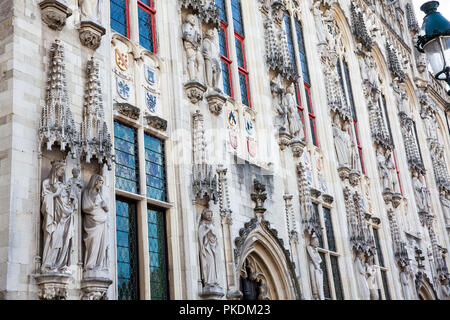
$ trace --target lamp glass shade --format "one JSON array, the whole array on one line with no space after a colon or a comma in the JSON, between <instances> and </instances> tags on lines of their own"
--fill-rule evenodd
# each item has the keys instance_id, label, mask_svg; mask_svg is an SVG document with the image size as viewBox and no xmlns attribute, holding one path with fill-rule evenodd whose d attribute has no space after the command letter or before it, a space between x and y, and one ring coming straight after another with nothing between
<instances>
[{"instance_id":1,"label":"lamp glass shade","mask_svg":"<svg viewBox=\"0 0 450 320\"><path fill-rule=\"evenodd\" d=\"M436 75L445 69L445 67L450 65L450 36L439 36L425 44L423 48L426 54L429 61L434 74ZM447 79L445 73L441 73L438 79L443 80Z\"/></svg>"}]
</instances>

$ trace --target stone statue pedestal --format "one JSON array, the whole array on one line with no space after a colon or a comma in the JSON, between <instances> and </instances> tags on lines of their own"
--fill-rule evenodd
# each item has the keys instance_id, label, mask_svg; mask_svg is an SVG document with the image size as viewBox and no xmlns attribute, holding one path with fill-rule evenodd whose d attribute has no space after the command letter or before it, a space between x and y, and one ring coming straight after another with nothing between
<instances>
[{"instance_id":1,"label":"stone statue pedestal","mask_svg":"<svg viewBox=\"0 0 450 320\"><path fill-rule=\"evenodd\" d=\"M201 83L197 80L191 80L186 83L184 87L185 87L187 97L188 97L192 104L195 104L203 99L203 96L207 89L205 85Z\"/></svg>"},{"instance_id":2,"label":"stone statue pedestal","mask_svg":"<svg viewBox=\"0 0 450 320\"><path fill-rule=\"evenodd\" d=\"M382 194L383 196L383 198L386 204L388 204L392 201L393 193L393 192L388 189L385 189Z\"/></svg>"},{"instance_id":3,"label":"stone statue pedestal","mask_svg":"<svg viewBox=\"0 0 450 320\"><path fill-rule=\"evenodd\" d=\"M243 294L242 293L241 291L234 288L231 288L228 292L226 296L227 299L230 300L239 300L241 299Z\"/></svg>"},{"instance_id":4,"label":"stone statue pedestal","mask_svg":"<svg viewBox=\"0 0 450 320\"><path fill-rule=\"evenodd\" d=\"M301 157L303 153L304 149L304 148L306 145L306 143L298 138L295 138L291 140L290 145L291 146L294 157Z\"/></svg>"},{"instance_id":5,"label":"stone statue pedestal","mask_svg":"<svg viewBox=\"0 0 450 320\"><path fill-rule=\"evenodd\" d=\"M396 208L400 205L402 198L401 194L399 193L394 193L392 196L392 203L394 207L395 208Z\"/></svg>"},{"instance_id":6,"label":"stone statue pedestal","mask_svg":"<svg viewBox=\"0 0 450 320\"><path fill-rule=\"evenodd\" d=\"M107 300L106 294L109 287L112 283L111 279L100 277L85 277L81 282L82 296L81 300Z\"/></svg>"},{"instance_id":7,"label":"stone statue pedestal","mask_svg":"<svg viewBox=\"0 0 450 320\"><path fill-rule=\"evenodd\" d=\"M343 166L337 168L339 176L343 181L348 178L349 178L351 170L350 168Z\"/></svg>"},{"instance_id":8,"label":"stone statue pedestal","mask_svg":"<svg viewBox=\"0 0 450 320\"><path fill-rule=\"evenodd\" d=\"M79 34L80 42L85 46L93 50L95 50L100 46L102 37L105 33L105 28L95 22L91 20L84 20L80 22Z\"/></svg>"},{"instance_id":9,"label":"stone statue pedestal","mask_svg":"<svg viewBox=\"0 0 450 320\"><path fill-rule=\"evenodd\" d=\"M72 275L67 274L55 273L47 273L45 274L35 275L35 279L38 286L40 290L39 295L39 299L44 300L67 300L67 291L69 282L72 280Z\"/></svg>"},{"instance_id":10,"label":"stone statue pedestal","mask_svg":"<svg viewBox=\"0 0 450 320\"><path fill-rule=\"evenodd\" d=\"M351 170L349 176L349 181L352 186L357 186L360 180L361 174L358 170Z\"/></svg>"},{"instance_id":11,"label":"stone statue pedestal","mask_svg":"<svg viewBox=\"0 0 450 320\"><path fill-rule=\"evenodd\" d=\"M221 94L221 93L217 91L213 91L212 93L206 96L206 100L207 100L209 106L209 110L214 114L218 116L222 111L224 104L225 106L226 101L226 97Z\"/></svg>"},{"instance_id":12,"label":"stone statue pedestal","mask_svg":"<svg viewBox=\"0 0 450 320\"><path fill-rule=\"evenodd\" d=\"M202 293L200 295L202 298L210 300L221 300L224 295L225 295L223 290L222 287L215 285L217 286L212 286L208 285L208 286L203 287Z\"/></svg>"},{"instance_id":13,"label":"stone statue pedestal","mask_svg":"<svg viewBox=\"0 0 450 320\"><path fill-rule=\"evenodd\" d=\"M284 127L281 127L279 130L278 139L281 151L282 150L283 150L288 146L289 146L292 136L290 134Z\"/></svg>"},{"instance_id":14,"label":"stone statue pedestal","mask_svg":"<svg viewBox=\"0 0 450 320\"><path fill-rule=\"evenodd\" d=\"M66 23L67 18L72 15L72 11L64 0L42 0L39 4L41 11L41 15L43 22L47 24L50 28L56 30L61 31Z\"/></svg>"}]
</instances>

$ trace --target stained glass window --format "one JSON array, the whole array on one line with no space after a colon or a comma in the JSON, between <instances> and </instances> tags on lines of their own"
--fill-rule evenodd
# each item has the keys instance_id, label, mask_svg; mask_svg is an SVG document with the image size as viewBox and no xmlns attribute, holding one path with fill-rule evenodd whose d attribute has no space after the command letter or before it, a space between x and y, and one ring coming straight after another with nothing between
<instances>
[{"instance_id":1,"label":"stained glass window","mask_svg":"<svg viewBox=\"0 0 450 320\"><path fill-rule=\"evenodd\" d=\"M250 106L249 95L248 97L249 92L248 85L248 75L242 72L239 72L239 76L241 92L242 103L248 106Z\"/></svg>"},{"instance_id":2,"label":"stained glass window","mask_svg":"<svg viewBox=\"0 0 450 320\"><path fill-rule=\"evenodd\" d=\"M290 16L285 14L284 19L285 26L287 39L288 44L288 48L290 56L291 61L293 64L295 68L296 66L296 64L294 47L292 35L292 30L290 20Z\"/></svg>"},{"instance_id":3,"label":"stained glass window","mask_svg":"<svg viewBox=\"0 0 450 320\"><path fill-rule=\"evenodd\" d=\"M220 18L223 22L227 23L227 18L226 11L225 0L215 0L216 7L220 10L219 11Z\"/></svg>"},{"instance_id":4,"label":"stained glass window","mask_svg":"<svg viewBox=\"0 0 450 320\"><path fill-rule=\"evenodd\" d=\"M373 227L373 232L375 241L376 249L376 253L378 257L378 261L380 266L384 267L384 260L381 249L379 237L379 233L378 229L374 228Z\"/></svg>"},{"instance_id":5,"label":"stained glass window","mask_svg":"<svg viewBox=\"0 0 450 320\"><path fill-rule=\"evenodd\" d=\"M244 37L244 30L242 21L241 5L240 0L231 0L232 16L233 16L234 30L243 37Z\"/></svg>"},{"instance_id":6,"label":"stained glass window","mask_svg":"<svg viewBox=\"0 0 450 320\"><path fill-rule=\"evenodd\" d=\"M165 170L164 149L164 145L163 141L148 134L144 134L145 153L146 169L146 192L148 197L158 200L163 201L167 201L166 188L166 175Z\"/></svg>"},{"instance_id":7,"label":"stained glass window","mask_svg":"<svg viewBox=\"0 0 450 320\"><path fill-rule=\"evenodd\" d=\"M329 282L328 271L326 264L326 258L324 253L320 252L319 251L322 260L321 265L321 269L323 272L323 282L324 294L325 300L330 300L332 299L331 295L331 291Z\"/></svg>"},{"instance_id":8,"label":"stained glass window","mask_svg":"<svg viewBox=\"0 0 450 320\"><path fill-rule=\"evenodd\" d=\"M116 225L117 247L117 254L118 296L118 300L135 300L139 298L138 281L137 235L136 228L136 205L133 203L125 200L117 199L116 202Z\"/></svg>"},{"instance_id":9,"label":"stained glass window","mask_svg":"<svg viewBox=\"0 0 450 320\"><path fill-rule=\"evenodd\" d=\"M116 121L114 123L114 134L115 156L115 176L116 180L115 185L118 189L134 193L138 193L139 190L137 144L137 139L136 130L133 128Z\"/></svg>"},{"instance_id":10,"label":"stained glass window","mask_svg":"<svg viewBox=\"0 0 450 320\"><path fill-rule=\"evenodd\" d=\"M313 202L312 205L313 212L312 210L314 220L318 222L320 225L319 210L318 204ZM323 238L321 230L318 230L316 233L317 236L319 241L319 246L320 248L324 248Z\"/></svg>"},{"instance_id":11,"label":"stained glass window","mask_svg":"<svg viewBox=\"0 0 450 320\"><path fill-rule=\"evenodd\" d=\"M138 10L139 32L139 44L151 52L155 52L155 27L154 29L155 23L154 16L155 12L153 8L153 3L149 0L144 1L138 1Z\"/></svg>"},{"instance_id":12,"label":"stained glass window","mask_svg":"<svg viewBox=\"0 0 450 320\"><path fill-rule=\"evenodd\" d=\"M111 28L115 31L126 37L129 37L128 31L129 27L128 26L128 17L127 0L110 0L110 20Z\"/></svg>"},{"instance_id":13,"label":"stained glass window","mask_svg":"<svg viewBox=\"0 0 450 320\"><path fill-rule=\"evenodd\" d=\"M323 215L326 233L327 237L328 246L328 250L336 252L336 247L334 234L332 225L331 214L330 210L327 208L323 208Z\"/></svg>"},{"instance_id":14,"label":"stained glass window","mask_svg":"<svg viewBox=\"0 0 450 320\"><path fill-rule=\"evenodd\" d=\"M147 209L148 221L148 234L150 279L151 295L151 300L164 300L168 299L168 289L167 250L166 240L165 217L164 211L149 208Z\"/></svg>"},{"instance_id":15,"label":"stained glass window","mask_svg":"<svg viewBox=\"0 0 450 320\"><path fill-rule=\"evenodd\" d=\"M302 27L301 23L297 20L295 20L295 24L297 37L297 41L300 53L300 58L302 69L303 78L306 83L310 84L309 73L307 62L306 50L305 50L303 34Z\"/></svg>"},{"instance_id":16,"label":"stained glass window","mask_svg":"<svg viewBox=\"0 0 450 320\"><path fill-rule=\"evenodd\" d=\"M381 270L381 274L384 290L385 296L385 300L391 300L391 299L388 287L387 275L385 270Z\"/></svg>"},{"instance_id":17,"label":"stained glass window","mask_svg":"<svg viewBox=\"0 0 450 320\"><path fill-rule=\"evenodd\" d=\"M216 7L219 9L220 17L221 21L219 31L219 40L221 59L221 66L223 86L224 93L233 98L232 80L231 75L231 66L232 60L230 59L228 45L227 29L228 27L227 17L226 13L225 0L215 0Z\"/></svg>"},{"instance_id":18,"label":"stained glass window","mask_svg":"<svg viewBox=\"0 0 450 320\"><path fill-rule=\"evenodd\" d=\"M341 278L338 263L338 257L336 256L330 255L332 270L333 277L335 290L336 298L338 300L343 300L343 294Z\"/></svg>"}]
</instances>

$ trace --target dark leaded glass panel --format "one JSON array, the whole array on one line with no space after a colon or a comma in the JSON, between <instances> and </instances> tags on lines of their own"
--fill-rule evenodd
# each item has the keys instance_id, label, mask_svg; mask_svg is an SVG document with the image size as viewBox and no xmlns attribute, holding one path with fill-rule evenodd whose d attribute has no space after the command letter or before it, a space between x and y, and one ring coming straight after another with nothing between
<instances>
[{"instance_id":1,"label":"dark leaded glass panel","mask_svg":"<svg viewBox=\"0 0 450 320\"><path fill-rule=\"evenodd\" d=\"M226 0L215 0L216 7L219 9L219 13L221 21L227 22L226 10L225 1Z\"/></svg>"},{"instance_id":2,"label":"dark leaded glass panel","mask_svg":"<svg viewBox=\"0 0 450 320\"><path fill-rule=\"evenodd\" d=\"M151 14L142 8L143 7L138 6L139 33L139 44L148 50L154 53L154 44L153 40L154 26L153 14Z\"/></svg>"},{"instance_id":3,"label":"dark leaded glass panel","mask_svg":"<svg viewBox=\"0 0 450 320\"><path fill-rule=\"evenodd\" d=\"M312 208L313 212L312 211L314 221L316 221L318 226L319 224L320 226L319 209L318 204L317 204L313 202L312 204ZM317 235L319 242L319 246L320 248L324 248L323 238L321 230L317 230Z\"/></svg>"},{"instance_id":4,"label":"dark leaded glass panel","mask_svg":"<svg viewBox=\"0 0 450 320\"><path fill-rule=\"evenodd\" d=\"M386 100L384 94L381 94L381 98L383 105L384 114L384 118L388 128L391 141L393 142L391 127L390 122L387 111L387 107Z\"/></svg>"},{"instance_id":5,"label":"dark leaded glass panel","mask_svg":"<svg viewBox=\"0 0 450 320\"><path fill-rule=\"evenodd\" d=\"M146 169L146 192L148 197L158 200L163 201L167 201L166 188L166 176L165 169L164 150L164 146L163 141L147 134L144 134L145 151Z\"/></svg>"},{"instance_id":6,"label":"dark leaded glass panel","mask_svg":"<svg viewBox=\"0 0 450 320\"><path fill-rule=\"evenodd\" d=\"M124 0L110 0L110 20L111 28L115 31L126 37L127 37L127 18L126 1Z\"/></svg>"},{"instance_id":7,"label":"dark leaded glass panel","mask_svg":"<svg viewBox=\"0 0 450 320\"><path fill-rule=\"evenodd\" d=\"M150 7L152 7L152 0L140 0L138 1Z\"/></svg>"},{"instance_id":8,"label":"dark leaded glass panel","mask_svg":"<svg viewBox=\"0 0 450 320\"><path fill-rule=\"evenodd\" d=\"M387 277L386 271L382 270L381 271L381 275L384 289L385 295L385 299L387 300L391 300L390 293L389 293Z\"/></svg>"},{"instance_id":9,"label":"dark leaded glass panel","mask_svg":"<svg viewBox=\"0 0 450 320\"><path fill-rule=\"evenodd\" d=\"M332 223L330 210L327 208L323 208L323 215L326 233L328 245L328 250L336 252L336 247L335 240Z\"/></svg>"},{"instance_id":10,"label":"dark leaded glass panel","mask_svg":"<svg viewBox=\"0 0 450 320\"><path fill-rule=\"evenodd\" d=\"M376 252L378 259L379 265L383 267L384 267L384 260L381 249L379 237L379 230L374 228L373 230L376 247Z\"/></svg>"},{"instance_id":11,"label":"dark leaded glass panel","mask_svg":"<svg viewBox=\"0 0 450 320\"><path fill-rule=\"evenodd\" d=\"M247 79L247 75L241 72L239 72L239 76L241 92L242 103L248 106L249 106L248 87Z\"/></svg>"},{"instance_id":12,"label":"dark leaded glass panel","mask_svg":"<svg viewBox=\"0 0 450 320\"><path fill-rule=\"evenodd\" d=\"M310 84L309 73L307 62L306 50L305 50L303 34L302 27L299 21L295 19L295 24L297 37L297 41L300 53L300 58L302 66L302 72L304 80L306 83Z\"/></svg>"},{"instance_id":13,"label":"dark leaded glass panel","mask_svg":"<svg viewBox=\"0 0 450 320\"><path fill-rule=\"evenodd\" d=\"M294 48L292 34L291 26L290 22L290 18L289 14L284 16L284 20L285 26L287 39L289 52L291 61L292 62L295 67L296 65L295 55Z\"/></svg>"},{"instance_id":14,"label":"dark leaded glass panel","mask_svg":"<svg viewBox=\"0 0 450 320\"><path fill-rule=\"evenodd\" d=\"M221 62L222 66L222 75L223 79L224 93L228 95L228 96L232 96L231 87L230 69L229 64L222 60Z\"/></svg>"},{"instance_id":15,"label":"dark leaded glass panel","mask_svg":"<svg viewBox=\"0 0 450 320\"><path fill-rule=\"evenodd\" d=\"M148 220L148 234L149 256L150 283L151 289L151 300L164 300L168 299L168 284L167 253L165 221L165 211L150 209L147 210Z\"/></svg>"},{"instance_id":16,"label":"dark leaded glass panel","mask_svg":"<svg viewBox=\"0 0 450 320\"><path fill-rule=\"evenodd\" d=\"M332 300L330 287L328 273L326 262L326 258L324 253L320 252L319 253L320 255L322 260L321 265L321 269L323 272L323 282L324 294L325 300Z\"/></svg>"},{"instance_id":17,"label":"dark leaded glass panel","mask_svg":"<svg viewBox=\"0 0 450 320\"><path fill-rule=\"evenodd\" d=\"M334 284L336 297L337 300L344 300L342 285L341 279L338 262L338 257L336 256L330 255L331 264L333 277Z\"/></svg>"},{"instance_id":18,"label":"dark leaded glass panel","mask_svg":"<svg viewBox=\"0 0 450 320\"><path fill-rule=\"evenodd\" d=\"M353 94L350 79L350 75L347 63L346 64L346 61L343 62L345 78L348 91L349 91L349 97L352 114L353 119L357 121L357 117L355 108Z\"/></svg>"},{"instance_id":19,"label":"dark leaded glass panel","mask_svg":"<svg viewBox=\"0 0 450 320\"><path fill-rule=\"evenodd\" d=\"M244 50L243 45L243 41L236 37L235 40L236 48L236 52L237 56L238 66L245 69Z\"/></svg>"},{"instance_id":20,"label":"dark leaded glass panel","mask_svg":"<svg viewBox=\"0 0 450 320\"><path fill-rule=\"evenodd\" d=\"M223 27L219 28L219 38L220 52L222 56L228 57L228 53L227 46L225 30Z\"/></svg>"},{"instance_id":21,"label":"dark leaded glass panel","mask_svg":"<svg viewBox=\"0 0 450 320\"><path fill-rule=\"evenodd\" d=\"M115 185L118 189L134 193L138 193L139 190L138 185L138 163L136 134L136 130L133 128L118 122L114 122L114 128L115 160L115 178L116 180Z\"/></svg>"},{"instance_id":22,"label":"dark leaded glass panel","mask_svg":"<svg viewBox=\"0 0 450 320\"><path fill-rule=\"evenodd\" d=\"M117 247L117 260L118 290L118 300L135 300L139 298L138 289L138 276L137 245L136 220L136 204L123 200L116 199L116 225Z\"/></svg>"},{"instance_id":23,"label":"dark leaded glass panel","mask_svg":"<svg viewBox=\"0 0 450 320\"><path fill-rule=\"evenodd\" d=\"M234 30L239 34L244 37L244 30L242 20L241 7L240 0L231 0L232 13L234 25Z\"/></svg>"}]
</instances>

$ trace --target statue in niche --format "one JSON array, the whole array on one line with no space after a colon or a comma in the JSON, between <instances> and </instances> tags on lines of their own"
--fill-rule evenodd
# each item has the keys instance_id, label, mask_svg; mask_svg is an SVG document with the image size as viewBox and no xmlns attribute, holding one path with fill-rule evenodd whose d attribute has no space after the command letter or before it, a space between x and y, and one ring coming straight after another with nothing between
<instances>
[{"instance_id":1,"label":"statue in niche","mask_svg":"<svg viewBox=\"0 0 450 320\"><path fill-rule=\"evenodd\" d=\"M425 123L426 133L427 137L431 139L436 139L437 135L437 123L436 119L431 113L426 111L427 110L423 110L421 114L422 118L423 118Z\"/></svg>"},{"instance_id":2,"label":"statue in niche","mask_svg":"<svg viewBox=\"0 0 450 320\"><path fill-rule=\"evenodd\" d=\"M400 276L404 298L404 300L413 300L415 299L413 295L412 283L414 278L414 275L410 266L405 264L404 263L401 267Z\"/></svg>"},{"instance_id":3,"label":"statue in niche","mask_svg":"<svg viewBox=\"0 0 450 320\"><path fill-rule=\"evenodd\" d=\"M207 84L215 90L220 91L218 87L220 76L221 69L220 62L218 58L218 49L215 40L215 29L207 29L205 37L203 41L202 52L204 58L205 64L206 80Z\"/></svg>"},{"instance_id":4,"label":"statue in niche","mask_svg":"<svg viewBox=\"0 0 450 320\"><path fill-rule=\"evenodd\" d=\"M355 260L356 278L360 294L360 299L363 300L369 300L370 296L370 293L368 283L366 266L364 262L365 258L364 259L365 254L364 251L360 250L357 253L356 259Z\"/></svg>"},{"instance_id":5,"label":"statue in niche","mask_svg":"<svg viewBox=\"0 0 450 320\"><path fill-rule=\"evenodd\" d=\"M271 89L273 97L274 105L275 110L277 114L276 119L276 124L280 129L281 130L286 130L287 114L286 106L283 102L284 91L285 91L281 84L281 81L279 76L272 79L271 84Z\"/></svg>"},{"instance_id":6,"label":"statue in niche","mask_svg":"<svg viewBox=\"0 0 450 320\"><path fill-rule=\"evenodd\" d=\"M395 165L392 160L392 154L388 150L386 151L387 157L384 155L383 148L380 144L376 152L377 161L384 191L388 190L394 192L398 191L396 189L397 184L395 180L393 175L392 170L395 170Z\"/></svg>"},{"instance_id":7,"label":"statue in niche","mask_svg":"<svg viewBox=\"0 0 450 320\"><path fill-rule=\"evenodd\" d=\"M81 19L85 19L99 21L100 19L100 9L102 0L78 0L78 6L80 10L81 15Z\"/></svg>"},{"instance_id":8,"label":"statue in niche","mask_svg":"<svg viewBox=\"0 0 450 320\"><path fill-rule=\"evenodd\" d=\"M199 73L200 68L201 70L202 59L200 51L201 41L202 43L202 37L198 28L197 24L197 20L196 16L192 14L188 14L182 26L182 37L186 53L187 61L187 67L189 80L194 81L198 81Z\"/></svg>"},{"instance_id":9,"label":"statue in niche","mask_svg":"<svg viewBox=\"0 0 450 320\"><path fill-rule=\"evenodd\" d=\"M65 184L65 163L62 161L52 161L52 166L49 176L42 182L41 203L42 201L41 211L43 218L43 239L44 245L42 257L41 270L42 273L71 273L69 269L71 262L70 257L72 249L72 244L74 232L74 212L76 211L78 199L72 188Z\"/></svg>"},{"instance_id":10,"label":"statue in niche","mask_svg":"<svg viewBox=\"0 0 450 320\"><path fill-rule=\"evenodd\" d=\"M431 201L429 192L426 186L420 181L418 172L414 170L413 173L412 184L413 184L415 199L420 211L428 212L431 207Z\"/></svg>"},{"instance_id":11,"label":"statue in niche","mask_svg":"<svg viewBox=\"0 0 450 320\"><path fill-rule=\"evenodd\" d=\"M351 139L348 133L349 122L345 121L342 129L341 130L340 118L338 114L336 114L333 119L333 133L335 148L337 156L338 162L339 167L350 167L350 159L351 143Z\"/></svg>"},{"instance_id":12,"label":"statue in niche","mask_svg":"<svg viewBox=\"0 0 450 320\"><path fill-rule=\"evenodd\" d=\"M446 224L449 225L450 225L450 201L446 195L446 193L445 191L441 191L440 194L440 200Z\"/></svg>"},{"instance_id":13,"label":"statue in niche","mask_svg":"<svg viewBox=\"0 0 450 320\"><path fill-rule=\"evenodd\" d=\"M81 192L84 186L84 184L81 178L79 177L80 173L80 169L75 167L75 168L72 169L72 178L70 178L68 182L68 186L71 188L71 192L76 195L78 200L81 199Z\"/></svg>"},{"instance_id":14,"label":"statue in niche","mask_svg":"<svg viewBox=\"0 0 450 320\"><path fill-rule=\"evenodd\" d=\"M295 88L293 83L287 88L287 89L283 99L284 108L287 113L287 119L289 124L289 128L290 134L294 137L300 138L302 141L305 137L304 136L303 126L299 114L297 110L297 106L295 94Z\"/></svg>"},{"instance_id":15,"label":"statue in niche","mask_svg":"<svg viewBox=\"0 0 450 320\"><path fill-rule=\"evenodd\" d=\"M319 300L324 300L323 279L323 272L321 266L322 259L318 250L319 241L317 236L314 232L311 237L310 243L307 247L308 257L309 255L309 271L311 279L312 293L314 299Z\"/></svg>"},{"instance_id":16,"label":"statue in niche","mask_svg":"<svg viewBox=\"0 0 450 320\"><path fill-rule=\"evenodd\" d=\"M210 289L218 286L217 257L216 259L217 236L217 232L212 219L213 212L209 209L204 209L201 216L198 233L200 254L201 272L203 285L205 289Z\"/></svg>"},{"instance_id":17,"label":"statue in niche","mask_svg":"<svg viewBox=\"0 0 450 320\"><path fill-rule=\"evenodd\" d=\"M318 40L318 44L325 44L327 43L326 39L327 39L325 27L326 27L326 23L334 20L330 16L329 18L329 13L327 9L324 15L320 9L321 2L320 0L316 0L313 5L312 9L311 10L314 16L314 19L316 27L316 32Z\"/></svg>"},{"instance_id":18,"label":"statue in niche","mask_svg":"<svg viewBox=\"0 0 450 320\"><path fill-rule=\"evenodd\" d=\"M368 261L366 264L366 268L368 279L367 277L368 286L370 294L370 300L379 300L379 293L377 288L376 279L376 269L374 265L374 255L372 254L368 256Z\"/></svg>"},{"instance_id":19,"label":"statue in niche","mask_svg":"<svg viewBox=\"0 0 450 320\"><path fill-rule=\"evenodd\" d=\"M84 271L104 271L108 269L107 221L109 208L102 195L102 189L104 181L101 175L93 174L86 188L83 193L82 200L82 209L84 214L83 225L84 232L83 237L85 246L84 267Z\"/></svg>"},{"instance_id":20,"label":"statue in niche","mask_svg":"<svg viewBox=\"0 0 450 320\"><path fill-rule=\"evenodd\" d=\"M440 275L439 277L438 286L437 284L439 295L439 299L444 300L449 300L450 298L450 291L449 280L449 276L448 274L446 275Z\"/></svg>"}]
</instances>

